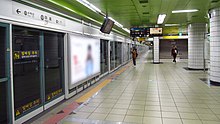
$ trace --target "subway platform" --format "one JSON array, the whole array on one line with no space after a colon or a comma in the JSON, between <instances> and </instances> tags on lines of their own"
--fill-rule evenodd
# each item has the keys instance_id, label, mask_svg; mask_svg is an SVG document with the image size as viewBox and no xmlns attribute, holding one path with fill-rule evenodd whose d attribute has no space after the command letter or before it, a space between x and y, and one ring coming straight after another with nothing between
<instances>
[{"instance_id":1,"label":"subway platform","mask_svg":"<svg viewBox=\"0 0 220 124\"><path fill-rule=\"evenodd\" d=\"M137 66L135 67L130 63L120 69L110 76L102 80L98 85L91 88L84 92L80 96L76 96L67 102L61 104L54 109L40 117L32 122L33 124L44 123L75 124L220 124L220 87L210 85L207 81L208 73L203 71L193 71L184 69L187 65L187 60L178 60L176 64L171 62L173 60L160 60L164 63L158 64L152 64L151 53L142 56L137 62ZM58 116L59 114L63 117Z\"/></svg>"}]
</instances>

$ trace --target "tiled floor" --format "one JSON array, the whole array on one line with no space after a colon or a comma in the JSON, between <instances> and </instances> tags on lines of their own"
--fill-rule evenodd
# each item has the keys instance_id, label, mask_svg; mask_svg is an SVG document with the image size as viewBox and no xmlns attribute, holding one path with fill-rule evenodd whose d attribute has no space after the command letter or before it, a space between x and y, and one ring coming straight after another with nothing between
<instances>
[{"instance_id":1,"label":"tiled floor","mask_svg":"<svg viewBox=\"0 0 220 124\"><path fill-rule=\"evenodd\" d=\"M88 124L92 123L97 124L105 123L108 124L126 124L130 123L143 124L220 124L220 87L209 86L200 80L200 78L206 78L208 74L201 71L188 71L182 68L187 66L187 62L178 62L175 64L169 60L163 61L163 64L152 64L150 60L146 58L143 58L137 62L137 67L130 67L124 72L105 87L93 98L87 103L80 106L75 112L76 114L69 115L59 123L68 124L79 124L83 123Z\"/></svg>"}]
</instances>

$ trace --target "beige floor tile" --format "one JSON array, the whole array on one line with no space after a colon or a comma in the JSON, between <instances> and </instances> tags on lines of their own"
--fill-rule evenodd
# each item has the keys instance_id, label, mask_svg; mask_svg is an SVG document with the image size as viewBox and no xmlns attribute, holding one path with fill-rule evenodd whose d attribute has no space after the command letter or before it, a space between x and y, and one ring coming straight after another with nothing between
<instances>
[{"instance_id":1,"label":"beige floor tile","mask_svg":"<svg viewBox=\"0 0 220 124\"><path fill-rule=\"evenodd\" d=\"M184 119L199 119L198 115L196 114L198 113L179 113L181 118Z\"/></svg>"},{"instance_id":2,"label":"beige floor tile","mask_svg":"<svg viewBox=\"0 0 220 124\"><path fill-rule=\"evenodd\" d=\"M114 114L125 115L127 113L127 109L112 109L110 113L110 114Z\"/></svg>"},{"instance_id":3,"label":"beige floor tile","mask_svg":"<svg viewBox=\"0 0 220 124\"><path fill-rule=\"evenodd\" d=\"M153 102L159 102L159 98L157 97L147 97L147 99L146 100L150 102L152 101Z\"/></svg>"},{"instance_id":4,"label":"beige floor tile","mask_svg":"<svg viewBox=\"0 0 220 124\"><path fill-rule=\"evenodd\" d=\"M147 105L149 106L145 106L145 110L154 111L160 111L161 109L161 107L159 106L151 106Z\"/></svg>"},{"instance_id":5,"label":"beige floor tile","mask_svg":"<svg viewBox=\"0 0 220 124\"><path fill-rule=\"evenodd\" d=\"M159 117L159 119L162 115L163 114L159 111L145 111L144 114L145 117Z\"/></svg>"},{"instance_id":6,"label":"beige floor tile","mask_svg":"<svg viewBox=\"0 0 220 124\"><path fill-rule=\"evenodd\" d=\"M173 119L167 118L163 118L163 124L182 124L182 123L181 119Z\"/></svg>"},{"instance_id":7,"label":"beige floor tile","mask_svg":"<svg viewBox=\"0 0 220 124\"><path fill-rule=\"evenodd\" d=\"M220 124L220 121L203 121L202 120L203 124Z\"/></svg>"},{"instance_id":8,"label":"beige floor tile","mask_svg":"<svg viewBox=\"0 0 220 124\"><path fill-rule=\"evenodd\" d=\"M220 114L220 108L216 108L212 109L212 111L216 114Z\"/></svg>"},{"instance_id":9,"label":"beige floor tile","mask_svg":"<svg viewBox=\"0 0 220 124\"><path fill-rule=\"evenodd\" d=\"M92 113L88 118L88 119L97 120L105 120L106 116L108 115L106 114L102 114L96 113Z\"/></svg>"},{"instance_id":10,"label":"beige floor tile","mask_svg":"<svg viewBox=\"0 0 220 124\"><path fill-rule=\"evenodd\" d=\"M146 104L148 106L160 106L160 103L158 102L147 101Z\"/></svg>"},{"instance_id":11,"label":"beige floor tile","mask_svg":"<svg viewBox=\"0 0 220 124\"><path fill-rule=\"evenodd\" d=\"M161 109L163 112L177 112L177 108L175 107L162 106Z\"/></svg>"},{"instance_id":12,"label":"beige floor tile","mask_svg":"<svg viewBox=\"0 0 220 124\"><path fill-rule=\"evenodd\" d=\"M173 96L174 98L175 103L188 103L188 101L185 97L185 96L178 98L178 96L174 97L176 96Z\"/></svg>"},{"instance_id":13,"label":"beige floor tile","mask_svg":"<svg viewBox=\"0 0 220 124\"><path fill-rule=\"evenodd\" d=\"M133 110L129 109L126 114L126 115L137 116L143 116L144 115L144 111L142 110L136 110L138 109Z\"/></svg>"},{"instance_id":14,"label":"beige floor tile","mask_svg":"<svg viewBox=\"0 0 220 124\"><path fill-rule=\"evenodd\" d=\"M101 102L105 99L97 99L93 98L93 100L92 98L90 102L102 103Z\"/></svg>"},{"instance_id":15,"label":"beige floor tile","mask_svg":"<svg viewBox=\"0 0 220 124\"><path fill-rule=\"evenodd\" d=\"M216 116L211 114L198 114L199 118L204 121L218 121L220 119Z\"/></svg>"},{"instance_id":16,"label":"beige floor tile","mask_svg":"<svg viewBox=\"0 0 220 124\"><path fill-rule=\"evenodd\" d=\"M78 111L83 112L92 112L97 108L95 107L86 107L88 106L82 108Z\"/></svg>"},{"instance_id":17,"label":"beige floor tile","mask_svg":"<svg viewBox=\"0 0 220 124\"><path fill-rule=\"evenodd\" d=\"M104 99L102 103L107 104L114 104L118 101L117 100L111 99L105 99L105 101Z\"/></svg>"},{"instance_id":18,"label":"beige floor tile","mask_svg":"<svg viewBox=\"0 0 220 124\"><path fill-rule=\"evenodd\" d=\"M220 114L215 116L219 117L218 118L220 121Z\"/></svg>"},{"instance_id":19,"label":"beige floor tile","mask_svg":"<svg viewBox=\"0 0 220 124\"><path fill-rule=\"evenodd\" d=\"M135 116L125 116L124 122L133 123L142 123L143 117Z\"/></svg>"},{"instance_id":20,"label":"beige floor tile","mask_svg":"<svg viewBox=\"0 0 220 124\"><path fill-rule=\"evenodd\" d=\"M143 124L162 124L162 119L161 118L151 117L144 117L143 120Z\"/></svg>"},{"instance_id":21,"label":"beige floor tile","mask_svg":"<svg viewBox=\"0 0 220 124\"><path fill-rule=\"evenodd\" d=\"M130 104L133 105L143 105L144 106L146 104L145 101L134 101L132 100Z\"/></svg>"},{"instance_id":22,"label":"beige floor tile","mask_svg":"<svg viewBox=\"0 0 220 124\"><path fill-rule=\"evenodd\" d=\"M130 109L143 110L145 109L145 106L143 105L130 105L129 108Z\"/></svg>"},{"instance_id":23,"label":"beige floor tile","mask_svg":"<svg viewBox=\"0 0 220 124\"><path fill-rule=\"evenodd\" d=\"M192 105L188 103L176 103L176 106L179 107L192 107Z\"/></svg>"},{"instance_id":24,"label":"beige floor tile","mask_svg":"<svg viewBox=\"0 0 220 124\"><path fill-rule=\"evenodd\" d=\"M192 120L182 119L183 124L202 124L202 121L200 120Z\"/></svg>"},{"instance_id":25,"label":"beige floor tile","mask_svg":"<svg viewBox=\"0 0 220 124\"><path fill-rule=\"evenodd\" d=\"M207 109L199 108L194 108L195 112L199 114L212 114L214 113L210 110L212 109Z\"/></svg>"},{"instance_id":26,"label":"beige floor tile","mask_svg":"<svg viewBox=\"0 0 220 124\"><path fill-rule=\"evenodd\" d=\"M205 104L192 104L191 103L192 107L197 108L210 108Z\"/></svg>"},{"instance_id":27,"label":"beige floor tile","mask_svg":"<svg viewBox=\"0 0 220 124\"><path fill-rule=\"evenodd\" d=\"M93 112L96 113L101 113L106 114L110 112L112 110L109 108L95 108L97 109Z\"/></svg>"},{"instance_id":28,"label":"beige floor tile","mask_svg":"<svg viewBox=\"0 0 220 124\"><path fill-rule=\"evenodd\" d=\"M160 106L169 107L176 107L175 103L173 102L168 103L170 102L165 102L160 104L162 105Z\"/></svg>"},{"instance_id":29,"label":"beige floor tile","mask_svg":"<svg viewBox=\"0 0 220 124\"><path fill-rule=\"evenodd\" d=\"M109 114L106 118L105 120L109 121L122 122L123 122L125 116L123 115L121 115Z\"/></svg>"},{"instance_id":30,"label":"beige floor tile","mask_svg":"<svg viewBox=\"0 0 220 124\"><path fill-rule=\"evenodd\" d=\"M114 110L115 108L122 109L128 109L129 107L129 105L119 104L115 104L113 108Z\"/></svg>"},{"instance_id":31,"label":"beige floor tile","mask_svg":"<svg viewBox=\"0 0 220 124\"><path fill-rule=\"evenodd\" d=\"M195 113L195 110L193 108L183 107L177 107L177 108L179 112L188 113Z\"/></svg>"},{"instance_id":32,"label":"beige floor tile","mask_svg":"<svg viewBox=\"0 0 220 124\"><path fill-rule=\"evenodd\" d=\"M109 104L103 103L101 104L97 107L106 108L111 108L116 104L110 103L111 104L107 103Z\"/></svg>"},{"instance_id":33,"label":"beige floor tile","mask_svg":"<svg viewBox=\"0 0 220 124\"><path fill-rule=\"evenodd\" d=\"M162 117L165 118L175 118L179 119L180 118L179 113L175 112L162 112Z\"/></svg>"}]
</instances>

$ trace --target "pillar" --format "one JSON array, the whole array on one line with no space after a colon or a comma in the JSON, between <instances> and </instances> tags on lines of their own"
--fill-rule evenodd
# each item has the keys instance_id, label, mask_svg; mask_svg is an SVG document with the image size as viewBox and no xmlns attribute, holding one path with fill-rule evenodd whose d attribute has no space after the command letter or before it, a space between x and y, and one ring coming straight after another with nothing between
<instances>
[{"instance_id":1,"label":"pillar","mask_svg":"<svg viewBox=\"0 0 220 124\"><path fill-rule=\"evenodd\" d=\"M159 54L159 37L154 37L154 41L153 39L154 44L153 55L153 63L158 64L160 63Z\"/></svg>"},{"instance_id":2,"label":"pillar","mask_svg":"<svg viewBox=\"0 0 220 124\"><path fill-rule=\"evenodd\" d=\"M193 24L189 24L188 27L188 37L189 35L188 42L188 68L191 69L202 69L207 68L207 64L204 65L205 61L204 60L204 51L205 35L207 32L207 24L205 23L195 23Z\"/></svg>"},{"instance_id":3,"label":"pillar","mask_svg":"<svg viewBox=\"0 0 220 124\"><path fill-rule=\"evenodd\" d=\"M210 17L210 76L209 78L211 83L213 84L220 85L220 8L216 8L209 11Z\"/></svg>"}]
</instances>

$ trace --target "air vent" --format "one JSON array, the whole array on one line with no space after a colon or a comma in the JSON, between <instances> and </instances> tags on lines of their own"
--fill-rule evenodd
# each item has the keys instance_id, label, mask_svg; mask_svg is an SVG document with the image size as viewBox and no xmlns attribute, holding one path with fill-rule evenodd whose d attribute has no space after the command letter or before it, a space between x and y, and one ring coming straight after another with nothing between
<instances>
[{"instance_id":1,"label":"air vent","mask_svg":"<svg viewBox=\"0 0 220 124\"><path fill-rule=\"evenodd\" d=\"M138 1L142 4L144 4L148 3L148 0L140 0Z\"/></svg>"},{"instance_id":2,"label":"air vent","mask_svg":"<svg viewBox=\"0 0 220 124\"><path fill-rule=\"evenodd\" d=\"M149 14L149 12L143 12L144 15Z\"/></svg>"}]
</instances>

